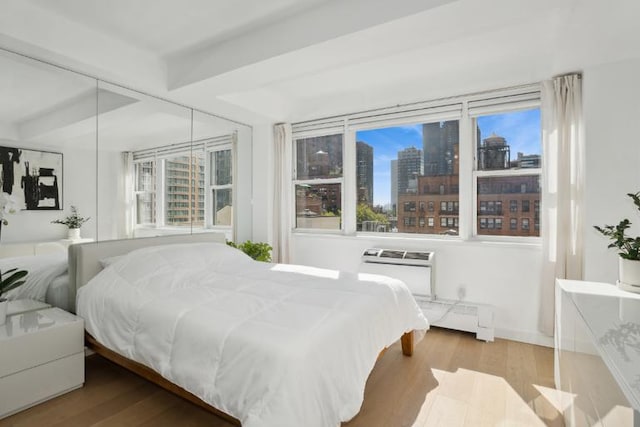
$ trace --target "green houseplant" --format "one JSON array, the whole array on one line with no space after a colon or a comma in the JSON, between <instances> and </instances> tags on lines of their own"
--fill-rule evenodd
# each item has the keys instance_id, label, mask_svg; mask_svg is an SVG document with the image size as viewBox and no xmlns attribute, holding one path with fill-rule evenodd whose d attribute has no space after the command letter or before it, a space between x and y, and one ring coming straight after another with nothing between
<instances>
[{"instance_id":1,"label":"green houseplant","mask_svg":"<svg viewBox=\"0 0 640 427\"><path fill-rule=\"evenodd\" d=\"M8 303L7 299L2 297L2 295L9 291L18 287L26 282L22 279L29 273L24 270L18 270L17 268L13 268L4 272L5 273L0 272L0 325L4 325L6 321L6 318Z\"/></svg>"},{"instance_id":2,"label":"green houseplant","mask_svg":"<svg viewBox=\"0 0 640 427\"><path fill-rule=\"evenodd\" d=\"M227 241L227 245L238 249L242 251L248 255L252 258L257 261L267 262L271 262L271 250L273 249L269 244L261 242L253 242L249 240L240 244L236 244L231 241Z\"/></svg>"},{"instance_id":3,"label":"green houseplant","mask_svg":"<svg viewBox=\"0 0 640 427\"><path fill-rule=\"evenodd\" d=\"M618 285L623 289L635 292L640 292L640 237L630 237L625 233L631 227L631 222L625 218L616 225L594 226L597 231L612 241L607 248L617 248L619 256L619 281ZM634 193L628 193L627 196L631 198L636 207L640 212L640 192Z\"/></svg>"},{"instance_id":4,"label":"green houseplant","mask_svg":"<svg viewBox=\"0 0 640 427\"><path fill-rule=\"evenodd\" d=\"M71 214L63 219L59 219L52 221L52 223L64 225L68 227L68 239L72 240L76 240L80 239L80 229L83 224L90 220L90 217L82 217L80 216L76 207L72 205L71 208Z\"/></svg>"}]
</instances>

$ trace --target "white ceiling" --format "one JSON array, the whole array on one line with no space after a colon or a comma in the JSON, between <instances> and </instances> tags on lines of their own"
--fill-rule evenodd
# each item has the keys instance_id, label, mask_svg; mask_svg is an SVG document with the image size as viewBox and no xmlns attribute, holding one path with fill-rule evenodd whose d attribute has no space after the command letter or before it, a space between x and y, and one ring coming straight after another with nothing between
<instances>
[{"instance_id":1,"label":"white ceiling","mask_svg":"<svg viewBox=\"0 0 640 427\"><path fill-rule=\"evenodd\" d=\"M640 56L640 40L636 29L640 18L640 3L636 0L483 0L270 0L106 1L90 0L0 0L0 46L6 47L238 120L253 123L300 120L345 112L538 81L560 73L582 70L593 65ZM0 124L13 114L0 101Z\"/></svg>"}]
</instances>

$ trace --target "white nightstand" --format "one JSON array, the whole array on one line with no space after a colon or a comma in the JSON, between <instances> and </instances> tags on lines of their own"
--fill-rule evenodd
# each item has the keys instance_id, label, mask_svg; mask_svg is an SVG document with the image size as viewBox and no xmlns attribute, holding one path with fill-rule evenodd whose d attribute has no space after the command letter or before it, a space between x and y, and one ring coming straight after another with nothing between
<instances>
[{"instance_id":1,"label":"white nightstand","mask_svg":"<svg viewBox=\"0 0 640 427\"><path fill-rule=\"evenodd\" d=\"M0 327L0 402L0 419L39 403L82 386L84 382L84 324L83 320L58 308L47 308L8 316L6 324Z\"/></svg>"}]
</instances>

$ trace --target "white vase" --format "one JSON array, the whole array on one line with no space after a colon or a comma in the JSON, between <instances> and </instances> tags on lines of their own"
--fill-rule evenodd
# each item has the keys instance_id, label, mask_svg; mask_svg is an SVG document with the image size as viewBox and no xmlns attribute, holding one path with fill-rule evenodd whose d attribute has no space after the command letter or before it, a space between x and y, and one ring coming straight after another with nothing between
<instances>
[{"instance_id":1,"label":"white vase","mask_svg":"<svg viewBox=\"0 0 640 427\"><path fill-rule=\"evenodd\" d=\"M636 260L630 260L619 257L619 279L618 286L623 290L640 293L640 261Z\"/></svg>"},{"instance_id":2,"label":"white vase","mask_svg":"<svg viewBox=\"0 0 640 427\"><path fill-rule=\"evenodd\" d=\"M81 238L80 233L80 228L72 228L68 229L68 239L71 240L78 240Z\"/></svg>"},{"instance_id":3,"label":"white vase","mask_svg":"<svg viewBox=\"0 0 640 427\"><path fill-rule=\"evenodd\" d=\"M0 299L0 325L4 325L6 322L6 318L8 306L8 300L4 299Z\"/></svg>"}]
</instances>

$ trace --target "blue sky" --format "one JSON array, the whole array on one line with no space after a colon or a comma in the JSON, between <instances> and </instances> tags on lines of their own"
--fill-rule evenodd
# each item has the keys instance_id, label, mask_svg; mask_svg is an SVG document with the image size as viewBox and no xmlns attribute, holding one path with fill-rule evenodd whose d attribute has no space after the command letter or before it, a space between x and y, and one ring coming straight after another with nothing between
<instances>
[{"instance_id":1,"label":"blue sky","mask_svg":"<svg viewBox=\"0 0 640 427\"><path fill-rule=\"evenodd\" d=\"M369 130L357 131L356 140L365 142L374 148L374 205L384 205L390 202L390 161L397 158L397 152L411 146L422 149L422 124L418 124ZM541 131L540 126L540 110L536 109L489 116L480 117L477 121L481 131L481 137L486 138L494 132L499 135L505 137L511 149L511 158L516 158L519 151L528 154L540 154Z\"/></svg>"}]
</instances>

